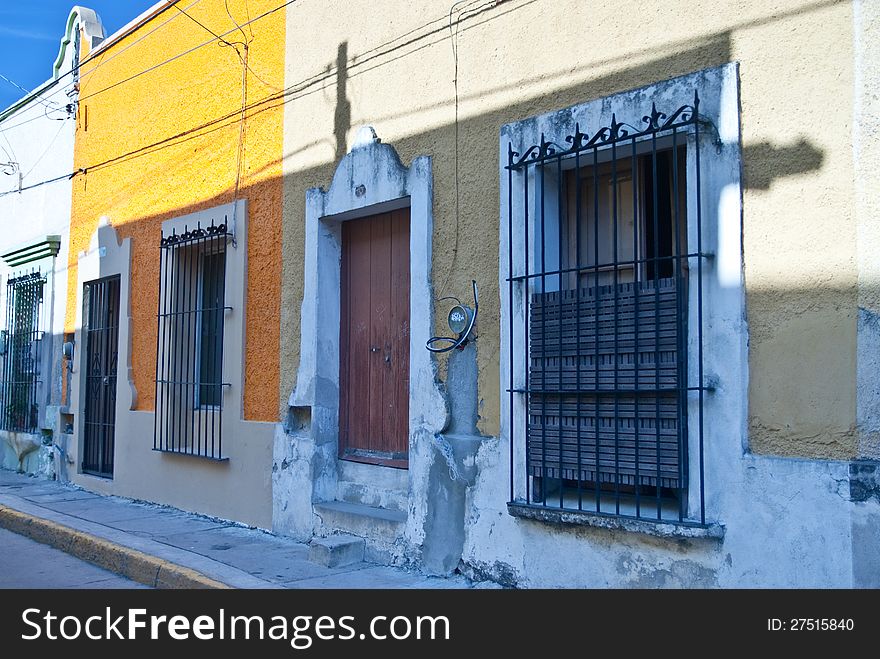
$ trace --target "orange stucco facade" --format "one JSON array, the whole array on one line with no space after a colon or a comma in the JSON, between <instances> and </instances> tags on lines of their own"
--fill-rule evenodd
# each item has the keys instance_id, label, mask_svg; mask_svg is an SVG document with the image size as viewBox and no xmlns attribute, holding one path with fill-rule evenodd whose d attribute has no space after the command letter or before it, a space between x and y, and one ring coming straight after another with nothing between
<instances>
[{"instance_id":1,"label":"orange stucco facade","mask_svg":"<svg viewBox=\"0 0 880 659\"><path fill-rule=\"evenodd\" d=\"M131 282L132 372L139 410L153 410L161 222L244 198L248 208L248 237L244 364L244 415L247 420L275 421L279 410L279 323L281 250L283 112L279 97L284 85L285 11L278 11L276 0L203 0L186 8L187 16L173 6L162 9L127 34L99 48L84 60L80 78L80 101L76 126L66 319L66 331L74 331L77 299L77 255L87 248L101 216L107 217L121 239L132 238Z\"/></svg>"}]
</instances>

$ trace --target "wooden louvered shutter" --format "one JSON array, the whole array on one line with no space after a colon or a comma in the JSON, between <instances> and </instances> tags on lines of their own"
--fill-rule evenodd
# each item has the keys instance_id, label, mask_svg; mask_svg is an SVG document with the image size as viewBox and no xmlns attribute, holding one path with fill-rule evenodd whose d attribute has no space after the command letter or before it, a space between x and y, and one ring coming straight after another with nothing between
<instances>
[{"instance_id":1,"label":"wooden louvered shutter","mask_svg":"<svg viewBox=\"0 0 880 659\"><path fill-rule=\"evenodd\" d=\"M682 466L679 434L679 348L685 319L676 311L681 299L686 299L685 290L676 295L676 278L661 279L531 295L530 310L530 391L528 407L528 469L531 476L626 485L646 485L677 488L682 485Z\"/></svg>"}]
</instances>

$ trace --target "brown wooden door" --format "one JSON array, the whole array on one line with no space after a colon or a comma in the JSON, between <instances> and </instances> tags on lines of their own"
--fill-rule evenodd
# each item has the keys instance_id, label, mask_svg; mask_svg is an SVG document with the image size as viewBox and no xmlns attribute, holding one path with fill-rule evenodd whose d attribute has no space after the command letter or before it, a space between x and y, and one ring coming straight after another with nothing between
<instances>
[{"instance_id":1,"label":"brown wooden door","mask_svg":"<svg viewBox=\"0 0 880 659\"><path fill-rule=\"evenodd\" d=\"M409 237L409 208L344 222L342 228L340 355L340 458L398 467L407 467L408 453L409 348L409 304L410 282Z\"/></svg>"}]
</instances>

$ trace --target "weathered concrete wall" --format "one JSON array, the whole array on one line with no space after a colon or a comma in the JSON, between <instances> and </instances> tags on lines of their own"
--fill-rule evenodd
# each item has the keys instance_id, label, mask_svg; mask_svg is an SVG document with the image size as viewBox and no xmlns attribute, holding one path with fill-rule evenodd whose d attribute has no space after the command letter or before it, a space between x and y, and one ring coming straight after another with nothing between
<instances>
[{"instance_id":1,"label":"weathered concrete wall","mask_svg":"<svg viewBox=\"0 0 880 659\"><path fill-rule=\"evenodd\" d=\"M854 211L857 221L858 255L858 365L857 387L859 442L858 453L860 457L880 458L880 333L880 202L877 174L880 169L880 37L880 6L875 2L856 0L853 5L854 56L852 136L852 145L854 165Z\"/></svg>"},{"instance_id":2,"label":"weathered concrete wall","mask_svg":"<svg viewBox=\"0 0 880 659\"><path fill-rule=\"evenodd\" d=\"M852 495L849 463L753 455L737 461L740 465L724 479L729 489L721 495L719 515L725 530L723 539L665 539L642 533L586 527L562 527L510 517L503 499L488 485L472 489L469 502L471 514L463 569L474 574L522 587L875 587L880 573L875 559L880 548L877 527L880 502L873 490L860 499ZM485 445L477 460L481 483L499 482L507 476L507 443L494 441Z\"/></svg>"},{"instance_id":3,"label":"weathered concrete wall","mask_svg":"<svg viewBox=\"0 0 880 659\"><path fill-rule=\"evenodd\" d=\"M339 356L341 223L349 219L371 215L383 209L408 207L410 220L410 262L409 325L405 339L409 341L408 452L406 519L401 537L371 539L367 547L398 563L412 562L419 553L426 533L426 520L430 513L428 501L429 473L436 456L433 449L436 435L448 424L448 409L437 384L435 365L424 346L431 334L433 304L430 285L432 242L432 196L433 172L431 158L416 158L408 168L403 165L393 147L382 143L371 126L362 127L353 146L340 162L326 190L314 187L307 192L303 269L305 294L301 308L301 354L296 389L291 392L288 402L293 423L277 432L273 466L274 530L301 538L325 532L318 517L311 514L311 504L336 500L338 477L336 465L339 433Z\"/></svg>"},{"instance_id":4,"label":"weathered concrete wall","mask_svg":"<svg viewBox=\"0 0 880 659\"><path fill-rule=\"evenodd\" d=\"M740 61L744 175L743 232L750 340L750 447L761 453L847 458L855 456L856 230L852 199L851 113L853 92L853 10L849 2L787 2L772 9L759 2L723 6L701 1L690 7L687 21L670 5L626 8L618 3L594 3L585 12L578 2L509 1L474 5L455 11L451 38L447 3L349 2L345 10L357 23L333 21L339 7L313 2L296 3L288 10L288 31L310 34L308 41L290 40L285 82L292 91L286 104L281 399L293 390L299 355L299 304L302 297L303 220L306 188L327 184L357 125L370 123L406 162L423 152L434 158L434 248L432 279L435 294L470 298L470 278L477 279L483 296L478 347L480 432L497 435L501 394L498 376L498 328L497 250L499 210L496 135L501 124L730 61ZM457 58L458 124L456 129L454 44ZM445 330L444 318L436 318L436 330Z\"/></svg>"}]
</instances>

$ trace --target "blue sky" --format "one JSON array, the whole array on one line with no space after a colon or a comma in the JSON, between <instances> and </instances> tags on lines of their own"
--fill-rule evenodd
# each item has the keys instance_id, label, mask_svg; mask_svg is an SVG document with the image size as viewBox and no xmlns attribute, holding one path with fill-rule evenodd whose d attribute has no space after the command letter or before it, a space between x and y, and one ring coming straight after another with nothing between
<instances>
[{"instance_id":1,"label":"blue sky","mask_svg":"<svg viewBox=\"0 0 880 659\"><path fill-rule=\"evenodd\" d=\"M101 19L108 36L155 4L159 0L0 0L0 73L27 90L33 90L52 76L52 66L57 55L70 10L77 4L95 10ZM0 109L5 108L23 96L24 92L0 77Z\"/></svg>"}]
</instances>

